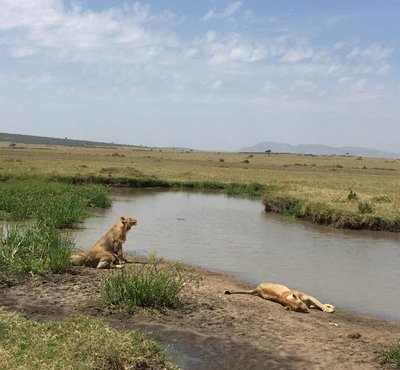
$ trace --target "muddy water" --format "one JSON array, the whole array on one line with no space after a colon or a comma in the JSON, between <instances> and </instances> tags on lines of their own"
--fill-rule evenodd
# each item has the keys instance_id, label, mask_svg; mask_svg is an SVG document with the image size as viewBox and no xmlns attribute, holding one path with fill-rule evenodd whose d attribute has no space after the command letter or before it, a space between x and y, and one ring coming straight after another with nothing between
<instances>
[{"instance_id":1,"label":"muddy water","mask_svg":"<svg viewBox=\"0 0 400 370\"><path fill-rule=\"evenodd\" d=\"M128 235L125 249L136 254L147 254L153 251L166 258L199 265L211 269L230 272L240 278L256 283L264 281L279 282L298 290L302 290L342 309L348 309L390 319L400 320L400 268L400 234L338 230L265 213L259 200L252 200L233 198L221 194L142 190L123 192L117 195L111 209L97 212L83 224L83 228L76 233L77 248L88 248L122 215L129 215L139 219L138 225Z\"/></svg>"}]
</instances>

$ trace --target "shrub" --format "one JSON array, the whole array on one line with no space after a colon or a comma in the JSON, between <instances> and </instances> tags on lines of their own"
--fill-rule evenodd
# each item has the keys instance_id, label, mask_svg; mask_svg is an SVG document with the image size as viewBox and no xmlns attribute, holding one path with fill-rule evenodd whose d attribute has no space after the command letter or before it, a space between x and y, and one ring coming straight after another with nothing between
<instances>
[{"instance_id":1,"label":"shrub","mask_svg":"<svg viewBox=\"0 0 400 370\"><path fill-rule=\"evenodd\" d=\"M353 200L358 199L357 194L351 190L350 191L350 192L347 197L349 201L350 200Z\"/></svg>"},{"instance_id":2,"label":"shrub","mask_svg":"<svg viewBox=\"0 0 400 370\"><path fill-rule=\"evenodd\" d=\"M226 161L222 158L220 158L219 161L219 162L223 163L221 162L225 162Z\"/></svg>"},{"instance_id":3,"label":"shrub","mask_svg":"<svg viewBox=\"0 0 400 370\"><path fill-rule=\"evenodd\" d=\"M244 160L240 162L242 163L246 163L247 164L251 162L247 159Z\"/></svg>"},{"instance_id":4,"label":"shrub","mask_svg":"<svg viewBox=\"0 0 400 370\"><path fill-rule=\"evenodd\" d=\"M398 337L397 342L394 346L383 353L381 357L382 363L387 364L393 364L398 367L400 367L400 337L399 339Z\"/></svg>"},{"instance_id":5,"label":"shrub","mask_svg":"<svg viewBox=\"0 0 400 370\"><path fill-rule=\"evenodd\" d=\"M255 197L260 197L262 193L265 189L265 186L262 185L257 183L243 184L234 183L230 183L230 184L225 185L225 191L226 191L228 195L246 196Z\"/></svg>"},{"instance_id":6,"label":"shrub","mask_svg":"<svg viewBox=\"0 0 400 370\"><path fill-rule=\"evenodd\" d=\"M359 202L358 204L358 208L359 212L363 214L366 213L372 213L374 211L373 207L370 203L366 202Z\"/></svg>"},{"instance_id":7,"label":"shrub","mask_svg":"<svg viewBox=\"0 0 400 370\"><path fill-rule=\"evenodd\" d=\"M175 308L180 304L179 293L188 282L194 279L193 273L189 270L178 263L164 264L162 260L152 255L139 270L123 271L111 274L106 280L103 290L100 302L105 305L126 310L131 312L138 307L159 308Z\"/></svg>"}]
</instances>

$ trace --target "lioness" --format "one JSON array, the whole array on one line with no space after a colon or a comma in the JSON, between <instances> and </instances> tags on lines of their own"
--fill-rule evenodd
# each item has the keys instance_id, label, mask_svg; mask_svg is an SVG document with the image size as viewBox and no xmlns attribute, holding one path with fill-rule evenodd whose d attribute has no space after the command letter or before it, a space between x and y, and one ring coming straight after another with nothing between
<instances>
[{"instance_id":1,"label":"lioness","mask_svg":"<svg viewBox=\"0 0 400 370\"><path fill-rule=\"evenodd\" d=\"M331 313L335 312L335 307L330 304L323 304L317 300L317 299L302 292L290 289L284 285L271 283L262 283L255 288L256 289L245 291L225 291L225 294L251 294L256 295L264 299L279 303L287 309L299 312L308 313L310 308L320 309L324 312Z\"/></svg>"},{"instance_id":2,"label":"lioness","mask_svg":"<svg viewBox=\"0 0 400 370\"><path fill-rule=\"evenodd\" d=\"M121 216L117 223L113 225L111 229L93 245L89 252L75 253L71 255L71 263L76 266L83 265L93 267L100 269L105 268L110 268L114 266L117 268L122 268L123 264L126 260L123 255L122 249L122 245L126 240L126 234L131 228L133 226L137 224L137 220L131 217Z\"/></svg>"}]
</instances>

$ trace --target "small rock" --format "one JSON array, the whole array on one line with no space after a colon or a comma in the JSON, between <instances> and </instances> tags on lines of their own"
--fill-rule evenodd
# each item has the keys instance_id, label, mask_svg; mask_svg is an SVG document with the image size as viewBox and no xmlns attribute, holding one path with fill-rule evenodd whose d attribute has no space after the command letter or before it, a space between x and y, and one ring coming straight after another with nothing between
<instances>
[{"instance_id":1,"label":"small rock","mask_svg":"<svg viewBox=\"0 0 400 370\"><path fill-rule=\"evenodd\" d=\"M359 339L361 338L361 334L359 333L352 333L348 335L348 338L353 339Z\"/></svg>"}]
</instances>

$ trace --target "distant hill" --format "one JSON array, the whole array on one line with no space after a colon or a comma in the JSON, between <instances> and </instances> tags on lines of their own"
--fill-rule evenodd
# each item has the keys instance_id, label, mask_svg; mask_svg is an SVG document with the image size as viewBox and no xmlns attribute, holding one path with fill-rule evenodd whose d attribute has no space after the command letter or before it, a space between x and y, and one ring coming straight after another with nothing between
<instances>
[{"instance_id":1,"label":"distant hill","mask_svg":"<svg viewBox=\"0 0 400 370\"><path fill-rule=\"evenodd\" d=\"M100 142L84 140L80 140L64 138L58 138L39 136L18 134L6 133L0 132L0 141L5 141L14 143L27 144L57 145L83 147L130 147L133 145L126 145L111 143Z\"/></svg>"},{"instance_id":2,"label":"distant hill","mask_svg":"<svg viewBox=\"0 0 400 370\"><path fill-rule=\"evenodd\" d=\"M17 144L29 144L52 145L70 146L77 147L90 147L111 148L126 147L135 149L140 150L148 150L155 149L159 150L176 151L193 151L193 149L180 147L165 147L159 148L151 147L140 145L118 144L113 142L110 143L93 141L73 139L63 138L58 138L39 136L18 134L6 133L0 132L0 141L4 141Z\"/></svg>"},{"instance_id":3,"label":"distant hill","mask_svg":"<svg viewBox=\"0 0 400 370\"><path fill-rule=\"evenodd\" d=\"M264 141L252 146L240 148L238 152L264 152L269 150L273 153L289 153L304 154L327 155L349 155L367 157L399 158L400 158L400 153L392 153L374 149L359 147L333 147L321 145L304 144L298 145L294 145L272 142Z\"/></svg>"}]
</instances>

